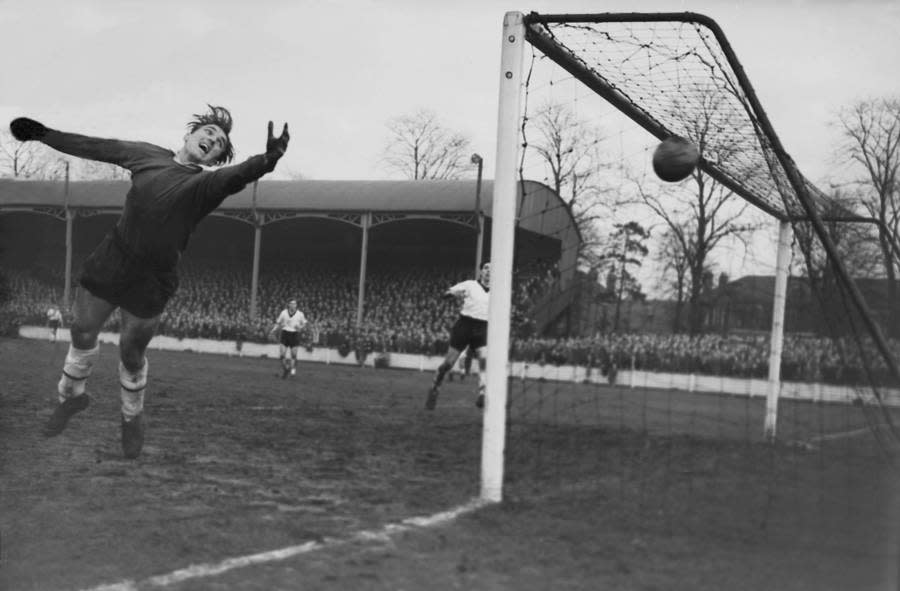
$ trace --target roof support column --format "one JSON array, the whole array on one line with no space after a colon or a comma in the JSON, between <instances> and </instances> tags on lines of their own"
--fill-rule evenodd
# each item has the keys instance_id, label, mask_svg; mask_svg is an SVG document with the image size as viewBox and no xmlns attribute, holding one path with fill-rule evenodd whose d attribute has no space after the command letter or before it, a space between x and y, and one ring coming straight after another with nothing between
<instances>
[{"instance_id":1,"label":"roof support column","mask_svg":"<svg viewBox=\"0 0 900 591\"><path fill-rule=\"evenodd\" d=\"M249 316L251 323L255 323L257 316L257 301L259 270L261 238L261 230L265 220L265 215L257 212L256 207L256 202L258 182L254 182L253 191L253 210L252 212L254 220L254 243L252 269L250 299Z\"/></svg>"},{"instance_id":2,"label":"roof support column","mask_svg":"<svg viewBox=\"0 0 900 591\"><path fill-rule=\"evenodd\" d=\"M372 223L372 212L367 212L361 215L360 221L362 233L358 296L356 323L357 330L361 326L363 314L365 298L365 290L367 266L368 248L369 229Z\"/></svg>"}]
</instances>

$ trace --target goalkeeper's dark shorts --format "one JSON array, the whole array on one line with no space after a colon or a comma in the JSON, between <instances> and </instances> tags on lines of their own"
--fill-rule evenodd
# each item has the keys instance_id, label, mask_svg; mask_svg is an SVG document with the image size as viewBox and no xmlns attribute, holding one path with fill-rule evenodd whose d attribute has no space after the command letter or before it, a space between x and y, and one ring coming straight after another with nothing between
<instances>
[{"instance_id":1,"label":"goalkeeper's dark shorts","mask_svg":"<svg viewBox=\"0 0 900 591\"><path fill-rule=\"evenodd\" d=\"M468 347L474 351L485 346L487 342L487 321L475 319L470 317L461 315L455 323L451 330L449 346L461 352Z\"/></svg>"},{"instance_id":2,"label":"goalkeeper's dark shorts","mask_svg":"<svg viewBox=\"0 0 900 591\"><path fill-rule=\"evenodd\" d=\"M149 319L160 315L178 287L178 278L174 269L162 269L156 268L146 260L132 252L122 241L115 229L107 234L98 246L85 261L79 280L80 284L92 294L140 318Z\"/></svg>"}]
</instances>

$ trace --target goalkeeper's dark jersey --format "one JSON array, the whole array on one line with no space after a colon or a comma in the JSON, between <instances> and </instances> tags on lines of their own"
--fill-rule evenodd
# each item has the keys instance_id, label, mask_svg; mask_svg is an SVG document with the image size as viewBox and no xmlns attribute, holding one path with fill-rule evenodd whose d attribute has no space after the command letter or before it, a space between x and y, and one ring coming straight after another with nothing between
<instances>
[{"instance_id":1,"label":"goalkeeper's dark jersey","mask_svg":"<svg viewBox=\"0 0 900 591\"><path fill-rule=\"evenodd\" d=\"M116 233L128 250L157 271L169 271L174 270L197 223L222 203L225 198L240 191L248 184L270 171L269 160L262 154L254 156L239 164L206 171L199 166L179 164L174 159L173 151L148 143L96 138L49 129L41 141L52 148L73 156L110 163L131 171L132 185L125 198L124 210L116 226Z\"/></svg>"}]
</instances>

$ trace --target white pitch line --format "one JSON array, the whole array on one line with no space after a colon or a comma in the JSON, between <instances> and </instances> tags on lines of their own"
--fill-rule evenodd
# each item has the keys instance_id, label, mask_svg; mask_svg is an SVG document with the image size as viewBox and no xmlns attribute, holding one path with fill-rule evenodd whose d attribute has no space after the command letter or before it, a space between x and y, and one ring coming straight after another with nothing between
<instances>
[{"instance_id":1,"label":"white pitch line","mask_svg":"<svg viewBox=\"0 0 900 591\"><path fill-rule=\"evenodd\" d=\"M872 431L872 429L868 427L864 427L858 429L847 431L832 433L811 438L808 442L821 442L847 438L868 433Z\"/></svg>"},{"instance_id":2,"label":"white pitch line","mask_svg":"<svg viewBox=\"0 0 900 591\"><path fill-rule=\"evenodd\" d=\"M830 441L850 438L872 432L872 428L867 427L857 429L821 435L804 440L792 440L791 444L810 449L817 449L817 444Z\"/></svg>"},{"instance_id":3,"label":"white pitch line","mask_svg":"<svg viewBox=\"0 0 900 591\"><path fill-rule=\"evenodd\" d=\"M165 587L188 580L214 576L236 569L255 565L280 561L296 556L310 553L317 550L336 547L355 542L386 541L393 535L414 529L432 527L449 522L464 514L486 506L489 502L476 499L453 509L428 516L406 518L401 522L388 524L378 530L362 530L343 538L325 538L321 541L311 541L301 544L245 556L229 558L216 563L207 563L189 566L167 574L154 576L140 581L128 580L87 588L81 591L137 591L141 589Z\"/></svg>"}]
</instances>

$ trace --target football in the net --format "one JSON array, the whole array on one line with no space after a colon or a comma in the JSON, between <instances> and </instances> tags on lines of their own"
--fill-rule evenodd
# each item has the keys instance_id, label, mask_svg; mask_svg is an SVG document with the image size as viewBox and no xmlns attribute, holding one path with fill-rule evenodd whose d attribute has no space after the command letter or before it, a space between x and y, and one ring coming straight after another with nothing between
<instances>
[{"instance_id":1,"label":"football in the net","mask_svg":"<svg viewBox=\"0 0 900 591\"><path fill-rule=\"evenodd\" d=\"M654 171L661 180L668 182L677 182L685 179L694 171L699 161L699 152L696 146L688 140L677 136L671 136L660 143L656 148L653 154L652 163Z\"/></svg>"}]
</instances>

